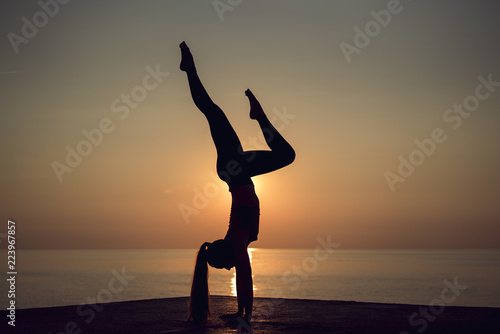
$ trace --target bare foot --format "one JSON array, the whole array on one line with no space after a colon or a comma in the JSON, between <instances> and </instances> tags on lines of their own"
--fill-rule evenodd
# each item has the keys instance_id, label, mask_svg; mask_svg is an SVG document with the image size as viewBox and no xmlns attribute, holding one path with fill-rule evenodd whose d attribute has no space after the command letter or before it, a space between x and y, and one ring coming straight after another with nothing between
<instances>
[{"instance_id":1,"label":"bare foot","mask_svg":"<svg viewBox=\"0 0 500 334\"><path fill-rule=\"evenodd\" d=\"M253 94L248 88L245 92L245 94L248 98L250 103L250 118L253 119L258 119L266 116L260 104Z\"/></svg>"},{"instance_id":2,"label":"bare foot","mask_svg":"<svg viewBox=\"0 0 500 334\"><path fill-rule=\"evenodd\" d=\"M194 60L189 48L184 41L179 45L179 46L181 50L181 57L182 57L180 65L180 69L183 71L187 71L192 69L194 70L195 69Z\"/></svg>"}]
</instances>

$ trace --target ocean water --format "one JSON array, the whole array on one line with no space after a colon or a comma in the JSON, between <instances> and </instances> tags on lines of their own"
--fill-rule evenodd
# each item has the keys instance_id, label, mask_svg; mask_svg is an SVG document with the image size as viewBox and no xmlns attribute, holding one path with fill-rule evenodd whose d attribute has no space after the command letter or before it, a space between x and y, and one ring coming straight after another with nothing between
<instances>
[{"instance_id":1,"label":"ocean water","mask_svg":"<svg viewBox=\"0 0 500 334\"><path fill-rule=\"evenodd\" d=\"M312 250L250 249L254 280L254 296L259 297L274 297L392 303L421 304L428 305L443 298L443 293L449 305L500 307L500 250L335 250L330 253L323 250L316 253ZM25 250L17 252L16 308L28 308L83 304L88 303L189 296L196 250ZM235 295L235 276L234 269L230 271L210 268L210 283L211 295ZM7 281L0 282L0 305L3 310L7 307Z\"/></svg>"}]
</instances>

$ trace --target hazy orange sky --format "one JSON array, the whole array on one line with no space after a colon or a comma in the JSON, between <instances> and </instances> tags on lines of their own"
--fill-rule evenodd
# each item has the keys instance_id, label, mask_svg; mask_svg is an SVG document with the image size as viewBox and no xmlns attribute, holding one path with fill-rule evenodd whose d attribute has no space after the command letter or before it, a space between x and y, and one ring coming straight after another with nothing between
<instances>
[{"instance_id":1,"label":"hazy orange sky","mask_svg":"<svg viewBox=\"0 0 500 334\"><path fill-rule=\"evenodd\" d=\"M249 119L245 89L250 88L298 154L295 162L285 169L254 178L261 203L261 224L259 240L251 246L267 248L315 248L316 238L329 236L343 248L500 248L500 130L500 36L499 5L492 1L224 1L72 1L64 5L47 0L40 2L2 2L0 9L2 38L0 51L1 119L1 235L7 231L7 218L16 221L19 248L193 248L226 235L231 200L225 183L214 178L216 156L206 121L191 99L185 74L179 70L179 43L185 39L194 54L200 76L214 101L225 111L247 149L265 149L257 123Z\"/></svg>"}]
</instances>

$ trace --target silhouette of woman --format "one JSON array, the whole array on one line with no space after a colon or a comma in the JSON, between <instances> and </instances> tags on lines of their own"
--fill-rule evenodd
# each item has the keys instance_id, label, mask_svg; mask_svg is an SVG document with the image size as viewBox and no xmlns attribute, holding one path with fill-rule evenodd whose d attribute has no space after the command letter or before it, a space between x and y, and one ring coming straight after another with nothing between
<instances>
[{"instance_id":1,"label":"silhouette of woman","mask_svg":"<svg viewBox=\"0 0 500 334\"><path fill-rule=\"evenodd\" d=\"M241 144L233 128L223 112L211 99L199 79L192 55L186 43L182 42L180 46L182 58L180 66L181 70L186 72L192 97L195 104L208 120L210 130L217 152L216 169L219 177L228 184L232 199L229 227L225 238L210 243L206 241L200 248L197 256L192 285L189 309L189 320L197 322L205 322L209 316L208 265L220 269L224 268L230 270L234 265L236 272L236 282L238 310L234 317L243 317L249 324L253 305L253 287L251 267L247 249L248 245L257 239L259 228L259 201L251 177L277 170L292 163L295 158L294 150L269 121L260 104L249 89L245 93L250 103L250 118L255 120L259 123L266 141L271 151L243 151Z\"/></svg>"}]
</instances>

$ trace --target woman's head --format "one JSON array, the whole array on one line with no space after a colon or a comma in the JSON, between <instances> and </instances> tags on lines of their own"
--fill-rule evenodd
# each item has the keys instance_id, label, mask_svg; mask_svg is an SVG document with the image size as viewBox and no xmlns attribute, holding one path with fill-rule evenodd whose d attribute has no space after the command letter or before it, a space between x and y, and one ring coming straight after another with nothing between
<instances>
[{"instance_id":1,"label":"woman's head","mask_svg":"<svg viewBox=\"0 0 500 334\"><path fill-rule=\"evenodd\" d=\"M230 270L235 264L234 258L234 254L232 246L229 242L223 239L219 239L208 245L206 253L207 257L207 261L209 265L215 268L220 269L224 268Z\"/></svg>"},{"instance_id":2,"label":"woman's head","mask_svg":"<svg viewBox=\"0 0 500 334\"><path fill-rule=\"evenodd\" d=\"M210 317L209 300L208 277L208 267L207 262L212 267L221 269L224 268L229 269L234 266L234 257L232 247L230 243L221 239L210 243L206 242L199 249L196 261L191 290L191 296L189 306L189 320L192 320L196 322L204 322Z\"/></svg>"}]
</instances>

